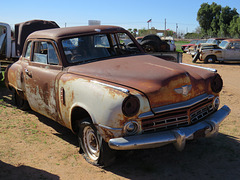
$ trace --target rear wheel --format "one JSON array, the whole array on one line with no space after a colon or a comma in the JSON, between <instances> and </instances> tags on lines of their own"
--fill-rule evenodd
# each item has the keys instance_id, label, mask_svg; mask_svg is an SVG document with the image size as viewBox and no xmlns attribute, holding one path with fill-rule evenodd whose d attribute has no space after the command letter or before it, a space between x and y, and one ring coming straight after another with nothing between
<instances>
[{"instance_id":1,"label":"rear wheel","mask_svg":"<svg viewBox=\"0 0 240 180\"><path fill-rule=\"evenodd\" d=\"M144 46L143 44L143 48L146 53L155 52L155 50L154 46L153 46L149 44L145 44Z\"/></svg>"},{"instance_id":2,"label":"rear wheel","mask_svg":"<svg viewBox=\"0 0 240 180\"><path fill-rule=\"evenodd\" d=\"M204 59L204 63L215 63L216 59L216 57L214 56L208 56Z\"/></svg>"},{"instance_id":3,"label":"rear wheel","mask_svg":"<svg viewBox=\"0 0 240 180\"><path fill-rule=\"evenodd\" d=\"M95 127L91 122L90 118L85 118L87 119L83 120L80 126L78 136L80 147L82 150L82 154L86 161L94 165L99 166L103 166L105 167L110 165L114 162L115 158L115 151L109 148L108 144L105 142L97 131Z\"/></svg>"},{"instance_id":4,"label":"rear wheel","mask_svg":"<svg viewBox=\"0 0 240 180\"><path fill-rule=\"evenodd\" d=\"M141 45L145 52L148 53L156 52L157 51L157 47L156 43L150 40L145 40L141 42Z\"/></svg>"}]
</instances>

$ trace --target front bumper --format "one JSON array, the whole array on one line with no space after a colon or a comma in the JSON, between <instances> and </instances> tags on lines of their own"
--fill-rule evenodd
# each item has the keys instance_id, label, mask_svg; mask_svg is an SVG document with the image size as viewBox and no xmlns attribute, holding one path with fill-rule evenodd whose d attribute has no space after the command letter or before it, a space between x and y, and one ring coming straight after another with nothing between
<instances>
[{"instance_id":1,"label":"front bumper","mask_svg":"<svg viewBox=\"0 0 240 180\"><path fill-rule=\"evenodd\" d=\"M117 138L110 139L108 144L110 148L117 150L127 150L140 149L153 148L163 146L168 144L173 143L178 150L183 150L185 146L186 140L190 140L202 137L209 137L213 136L217 134L219 129L219 124L228 116L231 111L228 106L224 105L223 107L202 121L192 125L162 132L153 133L149 134L144 134L132 136Z\"/></svg>"}]
</instances>

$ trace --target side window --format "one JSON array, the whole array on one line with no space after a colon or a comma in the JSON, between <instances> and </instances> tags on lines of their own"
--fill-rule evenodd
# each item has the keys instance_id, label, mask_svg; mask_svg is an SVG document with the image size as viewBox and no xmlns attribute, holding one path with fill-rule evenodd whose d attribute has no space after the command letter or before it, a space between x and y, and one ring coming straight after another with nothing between
<instances>
[{"instance_id":1,"label":"side window","mask_svg":"<svg viewBox=\"0 0 240 180\"><path fill-rule=\"evenodd\" d=\"M25 58L30 59L31 49L32 42L31 41L29 42L28 43L25 55L24 56Z\"/></svg>"},{"instance_id":2,"label":"side window","mask_svg":"<svg viewBox=\"0 0 240 180\"><path fill-rule=\"evenodd\" d=\"M109 42L107 36L104 34L98 34L100 35L95 35L94 38L94 45L95 47L99 47L110 48Z\"/></svg>"},{"instance_id":3,"label":"side window","mask_svg":"<svg viewBox=\"0 0 240 180\"><path fill-rule=\"evenodd\" d=\"M232 46L233 49L240 49L240 42L234 42Z\"/></svg>"},{"instance_id":4,"label":"side window","mask_svg":"<svg viewBox=\"0 0 240 180\"><path fill-rule=\"evenodd\" d=\"M54 48L52 44L48 42L35 42L34 44L33 61L45 64L50 64L57 65L59 62L57 55Z\"/></svg>"},{"instance_id":5,"label":"side window","mask_svg":"<svg viewBox=\"0 0 240 180\"><path fill-rule=\"evenodd\" d=\"M48 43L48 63L54 65L58 65L59 63L59 61L55 50L52 44L50 43Z\"/></svg>"}]
</instances>

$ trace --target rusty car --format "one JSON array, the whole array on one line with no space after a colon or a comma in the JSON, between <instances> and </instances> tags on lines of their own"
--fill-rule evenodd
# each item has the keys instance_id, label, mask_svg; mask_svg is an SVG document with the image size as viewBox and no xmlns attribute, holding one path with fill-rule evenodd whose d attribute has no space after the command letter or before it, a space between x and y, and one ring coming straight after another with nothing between
<instances>
[{"instance_id":1,"label":"rusty car","mask_svg":"<svg viewBox=\"0 0 240 180\"><path fill-rule=\"evenodd\" d=\"M208 62L214 63L217 61L221 62L226 61L240 61L240 39L225 39L218 45L220 46L214 45L205 45L205 47L204 48L200 48L199 53L199 59L200 61L204 61L204 63L210 63Z\"/></svg>"},{"instance_id":2,"label":"rusty car","mask_svg":"<svg viewBox=\"0 0 240 180\"><path fill-rule=\"evenodd\" d=\"M188 51L188 48L195 45L199 39L195 39L193 40L187 44L182 45L181 48L184 53Z\"/></svg>"},{"instance_id":3,"label":"rusty car","mask_svg":"<svg viewBox=\"0 0 240 180\"><path fill-rule=\"evenodd\" d=\"M173 143L178 150L184 150L186 141L202 137L210 137L217 134L221 122L227 117L231 110L226 104L220 108L219 94L223 85L222 78L215 70L171 62L146 54L131 34L123 28L116 26L80 26L37 31L29 35L26 40L22 54L18 61L9 66L5 73L5 84L13 93L12 97L18 108L25 109L29 106L33 110L65 126L78 136L80 147L80 151L87 161L95 165L107 166L114 162L117 150L129 150L153 148ZM128 38L136 45L131 48L121 42L121 37Z\"/></svg>"},{"instance_id":4,"label":"rusty car","mask_svg":"<svg viewBox=\"0 0 240 180\"><path fill-rule=\"evenodd\" d=\"M197 41L195 45L191 46L190 46L187 48L185 50L186 53L192 55L192 57L196 54L199 49L199 47L200 47L202 43L206 43L207 40L205 39L201 39Z\"/></svg>"}]
</instances>

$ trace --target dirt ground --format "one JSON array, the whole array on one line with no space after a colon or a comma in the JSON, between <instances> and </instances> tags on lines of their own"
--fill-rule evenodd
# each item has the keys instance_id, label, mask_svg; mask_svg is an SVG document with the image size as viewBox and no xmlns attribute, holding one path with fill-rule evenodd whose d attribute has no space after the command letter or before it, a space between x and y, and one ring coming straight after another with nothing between
<instances>
[{"instance_id":1,"label":"dirt ground","mask_svg":"<svg viewBox=\"0 0 240 180\"><path fill-rule=\"evenodd\" d=\"M52 121L32 111L24 111L17 109L12 105L10 92L4 88L0 88L0 179L62 179L66 180L85 179L102 179L106 180L129 179L240 179L240 111L239 106L240 102L240 63L206 64L200 62L196 65L207 67L216 68L223 79L224 85L220 98L222 105L226 104L231 108L232 112L224 122L220 125L220 132L217 137L208 139L202 139L195 141L188 142L184 151L179 152L171 145L156 149L142 150L127 152L121 152L115 164L110 167L104 169L88 164L78 152L78 143L76 138L71 131ZM191 64L191 56L183 54L183 62Z\"/></svg>"}]
</instances>

